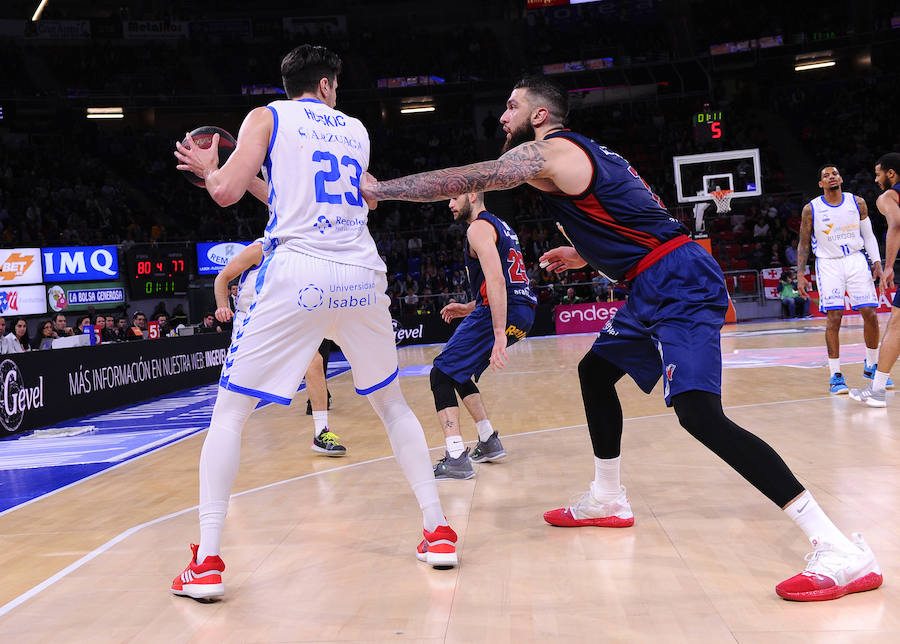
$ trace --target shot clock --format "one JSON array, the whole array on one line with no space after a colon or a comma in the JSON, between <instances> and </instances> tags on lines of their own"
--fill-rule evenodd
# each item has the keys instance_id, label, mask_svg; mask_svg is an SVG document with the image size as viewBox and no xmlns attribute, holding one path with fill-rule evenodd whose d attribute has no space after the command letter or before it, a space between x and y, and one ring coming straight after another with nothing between
<instances>
[{"instance_id":1,"label":"shot clock","mask_svg":"<svg viewBox=\"0 0 900 644\"><path fill-rule=\"evenodd\" d=\"M723 138L723 112L720 110L713 110L709 109L709 105L705 105L704 110L693 115L693 123L695 140L698 142L721 141Z\"/></svg>"},{"instance_id":2,"label":"shot clock","mask_svg":"<svg viewBox=\"0 0 900 644\"><path fill-rule=\"evenodd\" d=\"M152 298L186 294L188 287L189 277L194 271L191 262L192 254L187 244L141 245L132 246L127 253L127 265L129 290L133 299Z\"/></svg>"}]
</instances>

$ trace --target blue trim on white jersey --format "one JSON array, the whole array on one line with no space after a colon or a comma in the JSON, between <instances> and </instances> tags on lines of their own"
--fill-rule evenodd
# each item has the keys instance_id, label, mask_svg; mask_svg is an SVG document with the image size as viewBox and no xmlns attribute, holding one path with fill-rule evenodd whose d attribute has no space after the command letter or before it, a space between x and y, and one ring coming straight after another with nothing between
<instances>
[{"instance_id":1,"label":"blue trim on white jersey","mask_svg":"<svg viewBox=\"0 0 900 644\"><path fill-rule=\"evenodd\" d=\"M298 102L314 102L319 103L324 105L324 104L321 100L313 98L304 98L302 99L292 99Z\"/></svg>"},{"instance_id":2,"label":"blue trim on white jersey","mask_svg":"<svg viewBox=\"0 0 900 644\"><path fill-rule=\"evenodd\" d=\"M399 373L399 366L390 376L381 382L371 387L362 390L358 388L355 389L357 394L363 395L367 395L372 393L386 386L396 379Z\"/></svg>"},{"instance_id":3,"label":"blue trim on white jersey","mask_svg":"<svg viewBox=\"0 0 900 644\"><path fill-rule=\"evenodd\" d=\"M279 120L277 111L271 106L266 105L266 108L270 110L272 113L274 121L272 133L267 151L266 157L269 161L269 168L271 168L271 155L277 135Z\"/></svg>"},{"instance_id":4,"label":"blue trim on white jersey","mask_svg":"<svg viewBox=\"0 0 900 644\"><path fill-rule=\"evenodd\" d=\"M230 382L223 377L220 381L220 387L230 391L246 395L270 402L287 406L291 404L291 399L266 392L236 385Z\"/></svg>"},{"instance_id":5,"label":"blue trim on white jersey","mask_svg":"<svg viewBox=\"0 0 900 644\"><path fill-rule=\"evenodd\" d=\"M844 202L848 193L842 192L842 199L840 203L836 205L832 205L827 202L824 197L824 195L820 197L821 201L827 206L831 208L837 208L843 205Z\"/></svg>"},{"instance_id":6,"label":"blue trim on white jersey","mask_svg":"<svg viewBox=\"0 0 900 644\"><path fill-rule=\"evenodd\" d=\"M859 209L859 204L855 197L854 196L853 202L856 207L858 212L860 216L860 218L862 218L862 214L860 208Z\"/></svg>"}]
</instances>

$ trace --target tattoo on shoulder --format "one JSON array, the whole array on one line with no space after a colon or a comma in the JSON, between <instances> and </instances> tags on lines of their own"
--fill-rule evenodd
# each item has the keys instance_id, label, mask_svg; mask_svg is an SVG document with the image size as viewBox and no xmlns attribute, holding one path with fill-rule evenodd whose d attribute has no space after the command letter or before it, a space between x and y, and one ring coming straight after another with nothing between
<instances>
[{"instance_id":1,"label":"tattoo on shoulder","mask_svg":"<svg viewBox=\"0 0 900 644\"><path fill-rule=\"evenodd\" d=\"M469 192L508 189L522 184L538 175L545 166L549 144L543 140L523 144L511 150L496 160L476 163L465 166L421 173L378 183L374 195L379 199L397 199L425 202L451 198Z\"/></svg>"}]
</instances>

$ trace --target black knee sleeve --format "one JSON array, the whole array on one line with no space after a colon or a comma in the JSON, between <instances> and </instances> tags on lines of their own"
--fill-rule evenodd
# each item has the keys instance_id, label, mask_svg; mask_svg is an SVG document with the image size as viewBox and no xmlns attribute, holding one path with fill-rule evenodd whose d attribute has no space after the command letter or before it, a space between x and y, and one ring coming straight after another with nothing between
<instances>
[{"instance_id":1,"label":"black knee sleeve","mask_svg":"<svg viewBox=\"0 0 900 644\"><path fill-rule=\"evenodd\" d=\"M709 392L689 391L672 397L672 403L680 423L690 434L715 453L766 496L781 508L803 491L803 487L777 453L763 440L737 425L724 415L720 396Z\"/></svg>"},{"instance_id":2,"label":"black knee sleeve","mask_svg":"<svg viewBox=\"0 0 900 644\"><path fill-rule=\"evenodd\" d=\"M470 379L462 383L458 383L454 381L456 392L462 400L471 395L479 393L479 389L473 381Z\"/></svg>"},{"instance_id":3,"label":"black knee sleeve","mask_svg":"<svg viewBox=\"0 0 900 644\"><path fill-rule=\"evenodd\" d=\"M449 376L436 367L433 367L430 373L430 378L431 388L434 398L436 411L440 411L448 407L458 407L455 391L457 383Z\"/></svg>"},{"instance_id":4,"label":"black knee sleeve","mask_svg":"<svg viewBox=\"0 0 900 644\"><path fill-rule=\"evenodd\" d=\"M623 420L621 407L614 385L624 374L622 370L590 350L577 366L588 427L595 456L602 459L617 458L620 454L620 450Z\"/></svg>"}]
</instances>

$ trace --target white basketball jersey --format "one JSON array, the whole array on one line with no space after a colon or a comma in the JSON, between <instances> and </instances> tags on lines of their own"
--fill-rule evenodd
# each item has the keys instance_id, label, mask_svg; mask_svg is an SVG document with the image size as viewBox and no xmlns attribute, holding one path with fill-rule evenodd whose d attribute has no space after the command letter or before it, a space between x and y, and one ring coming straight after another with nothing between
<instances>
[{"instance_id":1,"label":"white basketball jersey","mask_svg":"<svg viewBox=\"0 0 900 644\"><path fill-rule=\"evenodd\" d=\"M827 203L822 195L810 202L813 213L813 221L811 241L812 249L817 258L839 258L859 252L864 248L864 241L860 232L860 212L854 195L850 193L842 193L842 200L839 205L833 206Z\"/></svg>"},{"instance_id":2,"label":"white basketball jersey","mask_svg":"<svg viewBox=\"0 0 900 644\"><path fill-rule=\"evenodd\" d=\"M246 313L254 300L256 293L256 286L255 282L258 274L258 270L265 259L265 255L259 265L249 268L240 276L238 296L235 305L237 310ZM265 242L264 238L260 238L251 243L258 244L264 247Z\"/></svg>"},{"instance_id":3,"label":"white basketball jersey","mask_svg":"<svg viewBox=\"0 0 900 644\"><path fill-rule=\"evenodd\" d=\"M385 267L367 227L368 208L359 191L360 177L369 164L370 146L368 134L361 122L314 99L277 100L268 105L274 116L274 129L263 168L268 184L269 220L265 230L266 251L283 244L298 251L327 260L384 271Z\"/></svg>"}]
</instances>

